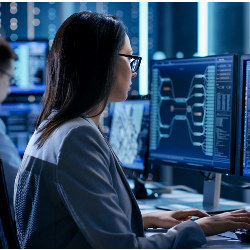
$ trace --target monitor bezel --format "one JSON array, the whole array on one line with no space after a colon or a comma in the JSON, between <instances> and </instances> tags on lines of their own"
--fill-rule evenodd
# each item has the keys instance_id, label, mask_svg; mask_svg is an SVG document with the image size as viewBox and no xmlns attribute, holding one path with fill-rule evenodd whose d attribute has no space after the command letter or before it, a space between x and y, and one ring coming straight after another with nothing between
<instances>
[{"instance_id":1,"label":"monitor bezel","mask_svg":"<svg viewBox=\"0 0 250 250\"><path fill-rule=\"evenodd\" d=\"M243 173L243 159L244 137L245 109L245 91L246 85L245 72L246 68L245 68L247 60L248 61L250 61L250 54L246 54L241 56L240 71L239 81L238 86L239 84L238 97L238 118L237 116L238 122L237 137L236 166L236 174L239 178L240 180L244 181L248 181L250 180L250 176L244 176Z\"/></svg>"},{"instance_id":2,"label":"monitor bezel","mask_svg":"<svg viewBox=\"0 0 250 250\"><path fill-rule=\"evenodd\" d=\"M7 40L11 47L11 43L14 42L12 43L19 42L17 43L26 42L45 42L47 44L46 55L46 62L44 74L45 79L44 86L44 91L40 91L40 90L35 91L35 89L32 89L32 91L26 90L28 91L14 91L14 93L12 89L10 95L15 94L13 95L24 94L22 95L29 94L33 94L31 93L39 94L43 95L46 89L46 74L47 64L47 60L49 53L50 49L49 40L47 39L18 39L14 41L10 39L7 39Z\"/></svg>"},{"instance_id":3,"label":"monitor bezel","mask_svg":"<svg viewBox=\"0 0 250 250\"><path fill-rule=\"evenodd\" d=\"M152 67L154 62L159 61L183 60L189 59L193 59L212 58L229 56L233 57L233 87L232 94L233 92L232 101L232 119L231 123L232 129L231 144L230 165L229 169L218 167L211 167L201 164L188 163L170 160L152 158L150 155L150 148L149 151L149 161L151 165L159 166L179 168L204 172L211 172L227 174L235 174L235 163L236 141L237 109L236 105L237 103L237 95L236 90L237 92L238 72L238 54L225 54L223 55L211 55L203 57L194 57L176 58L172 58L160 60L151 60L150 67L150 92L151 94L152 74ZM150 106L150 115L151 113L151 104Z\"/></svg>"}]
</instances>

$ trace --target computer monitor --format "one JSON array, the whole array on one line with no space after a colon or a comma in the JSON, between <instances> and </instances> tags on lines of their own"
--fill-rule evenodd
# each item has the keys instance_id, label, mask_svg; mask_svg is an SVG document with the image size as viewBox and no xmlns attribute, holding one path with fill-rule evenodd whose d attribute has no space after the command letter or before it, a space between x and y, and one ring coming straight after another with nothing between
<instances>
[{"instance_id":1,"label":"computer monitor","mask_svg":"<svg viewBox=\"0 0 250 250\"><path fill-rule=\"evenodd\" d=\"M23 155L27 145L35 129L36 123L42 109L42 104L38 103L5 103L0 106L0 117L4 122L6 127L6 131L8 135L15 144L20 155Z\"/></svg>"},{"instance_id":2,"label":"computer monitor","mask_svg":"<svg viewBox=\"0 0 250 250\"><path fill-rule=\"evenodd\" d=\"M149 172L148 155L149 129L149 100L144 99L144 101L141 96L131 96L129 99L123 102L113 103L109 106L112 119L109 136L109 141L113 149L125 171L128 178L134 180L134 185L133 189L136 199L158 198L160 194L144 186L144 181L147 177Z\"/></svg>"},{"instance_id":3,"label":"computer monitor","mask_svg":"<svg viewBox=\"0 0 250 250\"><path fill-rule=\"evenodd\" d=\"M203 204L206 209L211 211L218 205L220 193L221 173L234 173L235 167L236 119L236 99L237 77L237 55L223 55L195 58L174 59L162 60L155 60L151 62L151 96L149 157L150 161L153 165L164 165L202 171L207 172L211 172L204 181L204 199Z\"/></svg>"},{"instance_id":4,"label":"computer monitor","mask_svg":"<svg viewBox=\"0 0 250 250\"><path fill-rule=\"evenodd\" d=\"M145 159L148 148L147 147L148 136L149 122L149 100L144 100L139 99L135 100L127 100L123 102L118 102L113 104L112 111L112 120L109 137L109 141L115 153L118 157L121 162L122 166L128 169L137 171L143 174L145 170L145 161L148 159Z\"/></svg>"},{"instance_id":5,"label":"computer monitor","mask_svg":"<svg viewBox=\"0 0 250 250\"><path fill-rule=\"evenodd\" d=\"M150 149L149 153L150 159L169 164L173 166L189 168L202 171L208 171L224 173L234 173L236 106L236 84L237 80L236 67L236 56L231 55L194 58L152 61L151 70L151 98Z\"/></svg>"},{"instance_id":6,"label":"computer monitor","mask_svg":"<svg viewBox=\"0 0 250 250\"><path fill-rule=\"evenodd\" d=\"M239 164L240 174L242 176L249 180L250 178L250 55L243 55L241 58L240 76L240 80L239 102L238 121L239 126L237 138L237 164Z\"/></svg>"},{"instance_id":7,"label":"computer monitor","mask_svg":"<svg viewBox=\"0 0 250 250\"><path fill-rule=\"evenodd\" d=\"M48 41L9 41L10 45L14 50L18 57L18 61L15 62L16 69L14 73L15 79L11 87L11 93L43 93L45 90L46 60L47 62L48 48Z\"/></svg>"}]
</instances>

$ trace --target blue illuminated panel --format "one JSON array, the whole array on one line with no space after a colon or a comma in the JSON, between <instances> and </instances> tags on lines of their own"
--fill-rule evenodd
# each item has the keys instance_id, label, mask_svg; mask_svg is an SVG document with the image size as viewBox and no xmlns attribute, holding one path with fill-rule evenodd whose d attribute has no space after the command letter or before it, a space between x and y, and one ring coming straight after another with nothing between
<instances>
[{"instance_id":1,"label":"blue illuminated panel","mask_svg":"<svg viewBox=\"0 0 250 250\"><path fill-rule=\"evenodd\" d=\"M111 127L110 132L110 136L109 140L112 147L121 162L123 166L130 169L139 170L144 171L144 164L145 156L147 149L147 142L149 122L149 100L128 100L120 103L115 103L113 111L113 115Z\"/></svg>"},{"instance_id":2,"label":"blue illuminated panel","mask_svg":"<svg viewBox=\"0 0 250 250\"><path fill-rule=\"evenodd\" d=\"M18 56L18 60L15 64L16 67L15 72L15 80L14 85L11 86L11 93L44 93L45 89L46 63L48 51L48 43L45 41L17 41L15 42L10 42L10 44Z\"/></svg>"},{"instance_id":3,"label":"blue illuminated panel","mask_svg":"<svg viewBox=\"0 0 250 250\"><path fill-rule=\"evenodd\" d=\"M40 115L42 108L42 104L36 103L7 103L0 106L0 117L5 124L7 133L16 146L20 154L23 155L27 145L35 129L36 124L37 120Z\"/></svg>"},{"instance_id":4,"label":"blue illuminated panel","mask_svg":"<svg viewBox=\"0 0 250 250\"><path fill-rule=\"evenodd\" d=\"M245 89L245 104L244 123L244 138L243 157L243 176L246 176L250 177L250 61L246 61L245 76L245 82L246 80Z\"/></svg>"},{"instance_id":5,"label":"blue illuminated panel","mask_svg":"<svg viewBox=\"0 0 250 250\"><path fill-rule=\"evenodd\" d=\"M172 60L154 61L153 60L151 70L152 79L151 86L152 95L151 100L150 151L150 159L160 159L167 162L178 163L184 163L188 165L192 165L202 169L203 167L226 169L230 169L231 146L233 98L233 79L234 57L230 55L226 56Z\"/></svg>"}]
</instances>

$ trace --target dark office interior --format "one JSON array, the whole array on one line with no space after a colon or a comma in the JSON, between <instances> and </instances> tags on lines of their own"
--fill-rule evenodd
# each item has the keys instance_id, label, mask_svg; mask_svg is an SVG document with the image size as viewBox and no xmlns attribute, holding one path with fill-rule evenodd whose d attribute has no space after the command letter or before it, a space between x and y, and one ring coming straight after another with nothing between
<instances>
[{"instance_id":1,"label":"dark office interior","mask_svg":"<svg viewBox=\"0 0 250 250\"><path fill-rule=\"evenodd\" d=\"M35 130L37 120L42 110L42 99L46 86L46 61L57 31L65 19L74 13L80 11L89 11L115 15L123 21L127 28L134 55L143 57L137 77L133 79L127 100L122 103L110 103L103 112L102 121L103 130L123 165L129 179L141 178L142 184L154 188L157 182L162 187L185 186L203 194L204 181L210 181L210 172L221 175L220 187L221 187L220 197L236 201L250 203L250 158L248 145L247 88L246 79L248 58L242 56L250 54L250 3L244 2L81 2L0 2L0 36L7 40L18 56L15 66L14 80L11 84L11 92L0 107L0 116L6 127L7 134L13 142L22 158L29 141ZM219 84L219 76L215 75L217 94L209 100L209 92L204 86L210 81L214 81L209 75L212 71L197 68L199 64L210 65L213 59L216 65L221 59L229 62L222 67L230 67L231 73L230 88L232 92L223 92ZM213 101L215 107L213 111L213 123L201 131L197 131L203 124L210 121L209 110L203 107L211 105L207 100ZM183 75L173 71L169 73L167 68L169 64L181 65ZM198 116L202 116L204 120L194 121L193 117L189 117L191 107L195 107L193 112ZM227 114L223 113L219 106L219 101L228 105ZM125 142L130 145L130 153L122 151ZM213 148L209 152L209 135L213 136ZM185 69L195 70L196 66L197 70L191 78ZM133 128L128 118L134 120L140 116L141 121L135 121ZM125 127L137 132L131 135L123 128ZM195 160L196 154L204 155L204 163L200 156ZM202 89L202 95L194 90L195 88ZM176 116L169 118L176 109ZM135 182L139 191L142 186ZM155 132L157 125L159 121L159 131ZM170 112L166 111L161 107L169 108ZM203 143L198 137L205 137ZM171 89L171 94L165 94ZM156 96L156 91L162 91ZM123 116L127 111L128 117Z\"/></svg>"},{"instance_id":2,"label":"dark office interior","mask_svg":"<svg viewBox=\"0 0 250 250\"><path fill-rule=\"evenodd\" d=\"M72 13L82 10L87 10L113 14L122 19L128 29L134 54L140 54L140 26L139 22L140 16L140 4L136 2L118 3L101 2L96 3L92 2L82 3L47 3L31 2L27 3L23 2L18 3L1 3L0 7L1 17L0 30L1 36L12 42L29 40L40 41L47 41L50 47L57 30L63 21ZM147 11L148 44L146 45L148 52L148 61L146 67L150 67L150 61L154 59L177 58L187 58L195 56L199 56L199 22L203 22L199 19L199 4L195 2L191 3L180 3L176 2L160 3L149 3ZM207 51L203 55L212 55L235 54L241 55L249 53L249 20L248 3L222 3L209 3L207 7L207 23L205 25L207 29ZM197 190L202 194L203 180L199 171L192 171L181 168L169 168L161 167L157 169L152 169L150 177L156 180L165 181L174 185L187 185ZM243 201L244 200L248 201L248 194L247 190L242 191L241 184L237 177L223 174L222 179L223 180L221 194L222 197ZM42 89L39 94L35 91L27 90L31 93L12 93L5 102L6 104L15 102L19 103L28 103L37 104L41 101ZM14 131L10 132L16 144L20 144L22 148L21 153L23 153L28 139L34 128L32 117L34 116L34 112L29 114L29 124L26 124L23 133L19 131L19 135ZM139 81L139 76L133 80L132 88L129 94L135 96L141 94L148 94L147 90L140 94ZM17 117L13 116L8 118L11 123ZM26 140L24 133L28 131L29 135ZM148 70L148 82L150 82L150 76ZM23 117L18 117L20 123ZM8 117L4 116L5 122ZM140 74L143 74L142 69Z\"/></svg>"}]
</instances>

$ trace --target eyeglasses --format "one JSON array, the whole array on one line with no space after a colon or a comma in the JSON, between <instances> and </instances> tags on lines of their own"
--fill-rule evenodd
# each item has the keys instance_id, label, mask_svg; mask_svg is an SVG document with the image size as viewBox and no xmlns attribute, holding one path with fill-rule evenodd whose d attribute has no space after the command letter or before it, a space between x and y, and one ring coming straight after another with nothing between
<instances>
[{"instance_id":1,"label":"eyeglasses","mask_svg":"<svg viewBox=\"0 0 250 250\"><path fill-rule=\"evenodd\" d=\"M9 73L5 70L1 68L0 67L0 72L8 76L9 78L10 85L12 85L13 84L15 79L13 75Z\"/></svg>"},{"instance_id":2,"label":"eyeglasses","mask_svg":"<svg viewBox=\"0 0 250 250\"><path fill-rule=\"evenodd\" d=\"M130 63L131 70L133 73L137 72L140 66L140 65L142 58L142 57L130 55L124 54L120 54L118 55L130 58L131 62Z\"/></svg>"}]
</instances>

